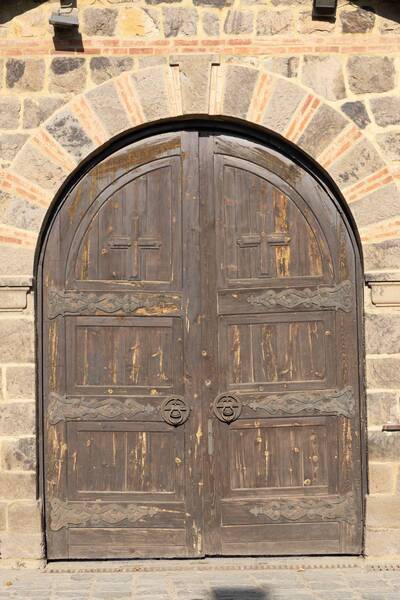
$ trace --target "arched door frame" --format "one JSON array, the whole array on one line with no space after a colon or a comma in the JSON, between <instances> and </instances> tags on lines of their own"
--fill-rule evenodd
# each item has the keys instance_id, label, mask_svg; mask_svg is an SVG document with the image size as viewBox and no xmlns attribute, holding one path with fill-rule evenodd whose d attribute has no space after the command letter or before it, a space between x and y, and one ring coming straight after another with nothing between
<instances>
[{"instance_id":1,"label":"arched door frame","mask_svg":"<svg viewBox=\"0 0 400 600\"><path fill-rule=\"evenodd\" d=\"M297 146L276 133L261 127L239 119L204 116L200 117L183 116L145 124L120 134L88 156L67 178L56 194L47 212L39 234L34 259L36 354L36 392L38 400L37 415L38 496L42 501L44 497L43 447L43 406L42 373L43 364L42 351L42 295L41 290L43 258L49 233L55 218L62 206L65 198L83 177L96 165L119 150L130 144L159 134L172 132L184 129L202 131L212 131L216 134L223 134L247 139L277 152L294 162L316 180L330 198L339 213L351 240L355 258L358 317L357 325L359 356L360 406L360 428L362 484L364 503L368 488L366 416L365 369L365 354L363 310L364 267L362 245L354 218L340 190L329 174L312 158ZM362 512L365 516L365 505Z\"/></svg>"}]
</instances>

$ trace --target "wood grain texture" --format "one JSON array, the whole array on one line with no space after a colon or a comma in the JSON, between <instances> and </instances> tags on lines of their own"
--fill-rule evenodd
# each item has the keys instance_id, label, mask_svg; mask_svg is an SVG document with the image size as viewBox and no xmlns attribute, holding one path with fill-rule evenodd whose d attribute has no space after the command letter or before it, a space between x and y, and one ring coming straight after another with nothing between
<instances>
[{"instance_id":1,"label":"wood grain texture","mask_svg":"<svg viewBox=\"0 0 400 600\"><path fill-rule=\"evenodd\" d=\"M112 558L222 555L360 553L362 548L363 499L362 492L358 318L359 313L358 260L348 229L332 199L308 173L277 152L244 139L190 130L156 136L122 149L93 168L70 190L53 222L44 254L42 283L44 458L47 545L49 558Z\"/></svg>"}]
</instances>

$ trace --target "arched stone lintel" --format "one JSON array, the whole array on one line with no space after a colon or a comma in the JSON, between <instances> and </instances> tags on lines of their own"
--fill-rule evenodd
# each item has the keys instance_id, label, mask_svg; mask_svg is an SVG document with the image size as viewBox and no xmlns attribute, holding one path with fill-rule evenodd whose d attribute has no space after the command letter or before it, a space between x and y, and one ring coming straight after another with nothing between
<instances>
[{"instance_id":1,"label":"arched stone lintel","mask_svg":"<svg viewBox=\"0 0 400 600\"><path fill-rule=\"evenodd\" d=\"M3 186L33 206L37 214L35 231L0 224L0 242L32 250L47 208L58 190L82 161L124 132L145 124L187 115L200 116L216 116L236 118L278 134L300 148L326 170L338 187L350 208L364 246L398 238L400 196L396 181L380 152L354 123L304 86L240 60L222 62L218 55L178 55L170 57L169 64L147 67L136 71L126 72L76 97L53 114L32 136L19 151L7 172L3 173Z\"/></svg>"}]
</instances>

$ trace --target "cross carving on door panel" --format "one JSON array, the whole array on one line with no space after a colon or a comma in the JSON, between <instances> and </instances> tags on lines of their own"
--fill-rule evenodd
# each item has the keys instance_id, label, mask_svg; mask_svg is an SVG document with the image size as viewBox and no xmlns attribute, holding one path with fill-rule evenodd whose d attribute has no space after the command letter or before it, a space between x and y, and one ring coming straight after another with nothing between
<instances>
[{"instance_id":1,"label":"cross carving on door panel","mask_svg":"<svg viewBox=\"0 0 400 600\"><path fill-rule=\"evenodd\" d=\"M237 239L237 243L240 248L245 248L260 247L260 276L271 276L268 266L269 251L269 247L274 246L282 247L290 245L290 236L283 232L276 232L271 234L245 234Z\"/></svg>"},{"instance_id":2,"label":"cross carving on door panel","mask_svg":"<svg viewBox=\"0 0 400 600\"><path fill-rule=\"evenodd\" d=\"M139 236L139 217L133 218L132 237L126 236L116 235L109 238L107 245L110 250L127 250L132 247L132 267L131 278L138 278L140 275L140 251L149 250L159 250L161 246L161 242L158 238L149 236Z\"/></svg>"}]
</instances>

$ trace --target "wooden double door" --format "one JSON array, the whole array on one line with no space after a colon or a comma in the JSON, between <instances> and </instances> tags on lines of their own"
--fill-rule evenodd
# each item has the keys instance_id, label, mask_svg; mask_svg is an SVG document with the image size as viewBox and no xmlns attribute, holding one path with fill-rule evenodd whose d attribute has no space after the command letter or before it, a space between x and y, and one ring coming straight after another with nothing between
<instances>
[{"instance_id":1,"label":"wooden double door","mask_svg":"<svg viewBox=\"0 0 400 600\"><path fill-rule=\"evenodd\" d=\"M50 229L41 259L43 367L43 465L47 550L49 558L175 557L214 555L279 555L360 553L362 536L362 488L360 444L357 253L342 214L323 187L303 169L275 151L239 137L187 130L167 133L129 145L96 165L68 191Z\"/></svg>"}]
</instances>

